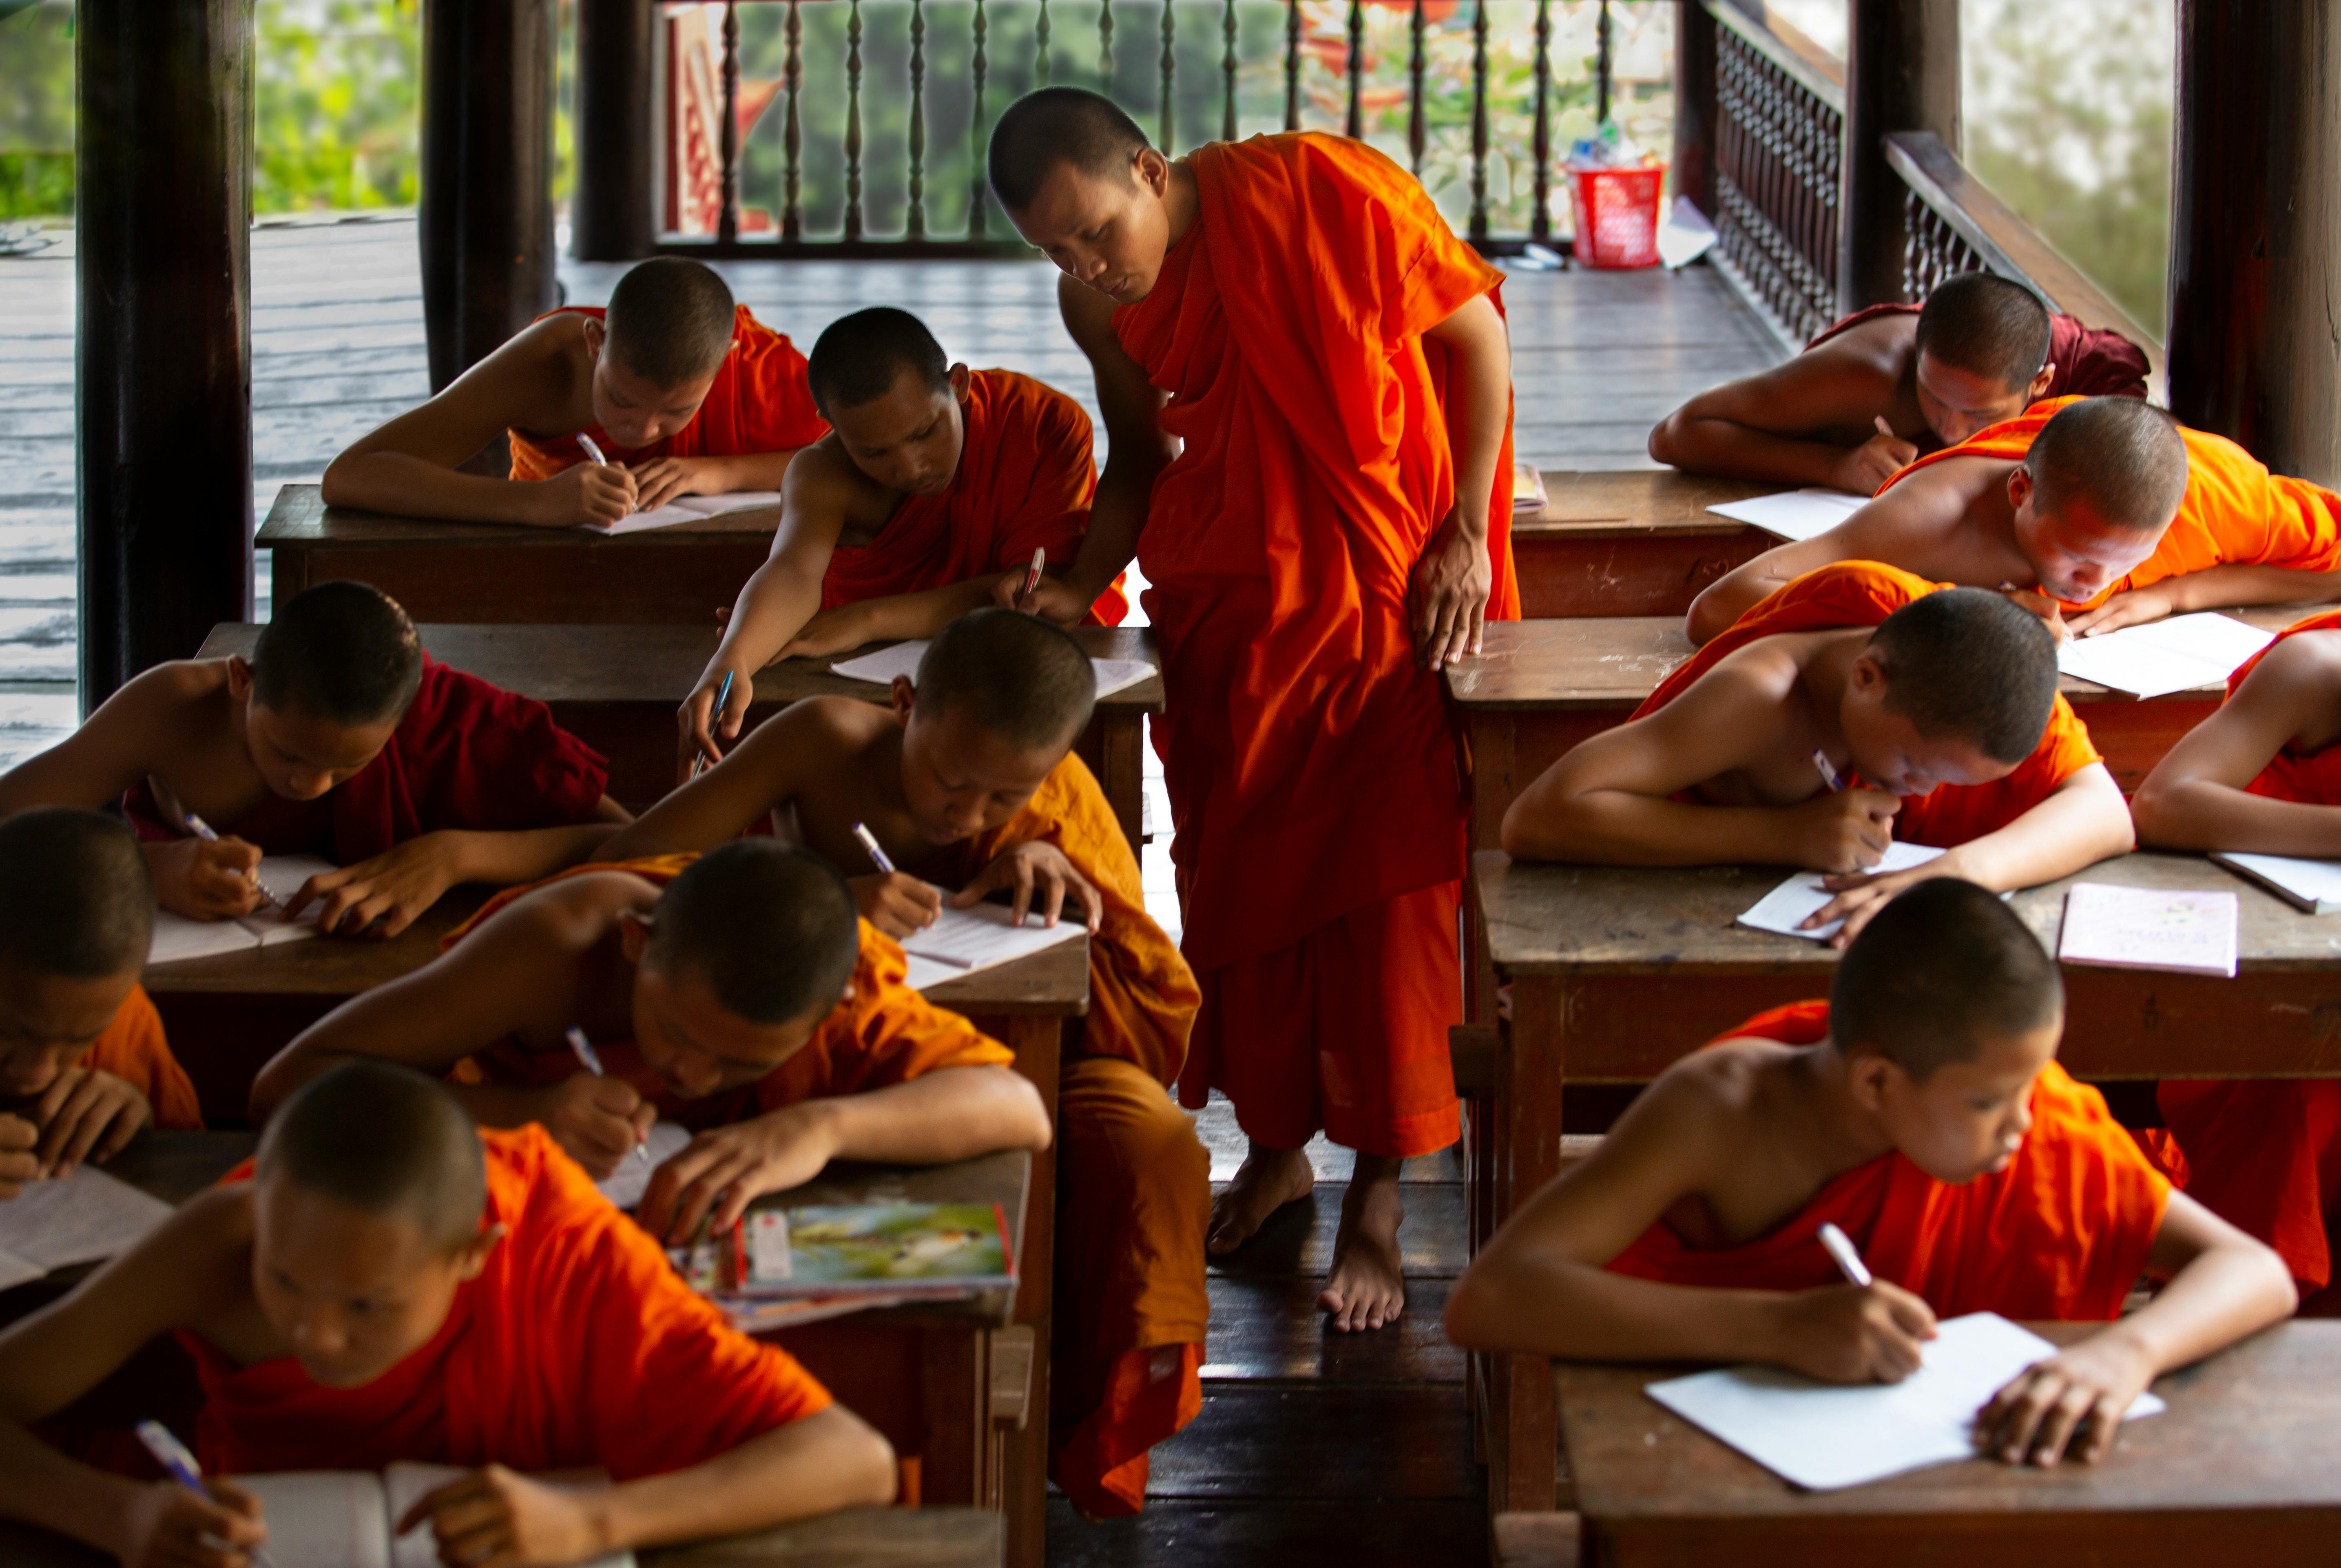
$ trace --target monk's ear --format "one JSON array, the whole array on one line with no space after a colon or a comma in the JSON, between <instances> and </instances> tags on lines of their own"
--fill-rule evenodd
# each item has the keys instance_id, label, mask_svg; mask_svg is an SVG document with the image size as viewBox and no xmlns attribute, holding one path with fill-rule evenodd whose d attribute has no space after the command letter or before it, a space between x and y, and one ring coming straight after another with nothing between
<instances>
[{"instance_id":1,"label":"monk's ear","mask_svg":"<svg viewBox=\"0 0 2341 1568\"><path fill-rule=\"evenodd\" d=\"M1878 1051L1868 1049L1858 1049L1847 1053L1847 1082L1849 1094L1859 1107L1871 1116L1882 1115L1889 1080L1902 1070Z\"/></svg>"},{"instance_id":2,"label":"monk's ear","mask_svg":"<svg viewBox=\"0 0 2341 1568\"><path fill-rule=\"evenodd\" d=\"M506 1234L506 1226L499 1221L484 1227L465 1245L457 1260L459 1278L465 1281L478 1277L495 1246L501 1243Z\"/></svg>"},{"instance_id":3,"label":"monk's ear","mask_svg":"<svg viewBox=\"0 0 2341 1568\"><path fill-rule=\"evenodd\" d=\"M898 675L892 680L891 691L892 707L898 722L908 725L915 700L915 688L910 677Z\"/></svg>"},{"instance_id":4,"label":"monk's ear","mask_svg":"<svg viewBox=\"0 0 2341 1568\"><path fill-rule=\"evenodd\" d=\"M1866 696L1882 698L1889 684L1889 678L1883 660L1874 649L1866 649L1852 668L1849 677L1849 689Z\"/></svg>"},{"instance_id":5,"label":"monk's ear","mask_svg":"<svg viewBox=\"0 0 2341 1568\"><path fill-rule=\"evenodd\" d=\"M2047 396L2053 382L2057 365L2052 362L2044 364L2028 387L2026 393L2027 407Z\"/></svg>"},{"instance_id":6,"label":"monk's ear","mask_svg":"<svg viewBox=\"0 0 2341 1568\"><path fill-rule=\"evenodd\" d=\"M2034 480L2026 463L2018 463L2010 471L2007 481L2007 493L2012 509L2022 511L2035 492Z\"/></svg>"},{"instance_id":7,"label":"monk's ear","mask_svg":"<svg viewBox=\"0 0 2341 1568\"><path fill-rule=\"evenodd\" d=\"M955 401L964 404L971 394L971 372L967 365L962 362L951 364L948 372L948 377Z\"/></svg>"},{"instance_id":8,"label":"monk's ear","mask_svg":"<svg viewBox=\"0 0 2341 1568\"><path fill-rule=\"evenodd\" d=\"M636 910L622 910L619 915L619 930L623 953L627 962L638 966L645 955L652 930L652 919L647 916Z\"/></svg>"},{"instance_id":9,"label":"monk's ear","mask_svg":"<svg viewBox=\"0 0 2341 1568\"><path fill-rule=\"evenodd\" d=\"M1134 181L1159 198L1167 194L1170 174L1170 163L1162 154L1151 147L1141 147L1132 154L1131 173Z\"/></svg>"},{"instance_id":10,"label":"monk's ear","mask_svg":"<svg viewBox=\"0 0 2341 1568\"><path fill-rule=\"evenodd\" d=\"M247 660L243 655L230 655L226 661L227 690L232 700L240 702L248 700L252 691L253 683L251 668Z\"/></svg>"},{"instance_id":11,"label":"monk's ear","mask_svg":"<svg viewBox=\"0 0 2341 1568\"><path fill-rule=\"evenodd\" d=\"M590 357L598 361L606 340L606 326L603 320L587 315L583 320L583 340Z\"/></svg>"}]
</instances>

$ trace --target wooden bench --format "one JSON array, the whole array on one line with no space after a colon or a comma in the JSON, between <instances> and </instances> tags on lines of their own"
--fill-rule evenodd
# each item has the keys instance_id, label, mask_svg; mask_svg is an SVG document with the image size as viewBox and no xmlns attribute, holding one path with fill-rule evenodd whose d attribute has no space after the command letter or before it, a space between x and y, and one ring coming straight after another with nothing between
<instances>
[{"instance_id":1,"label":"wooden bench","mask_svg":"<svg viewBox=\"0 0 2341 1568\"><path fill-rule=\"evenodd\" d=\"M2167 1412L2125 1424L2114 1451L2101 1464L2026 1469L1983 1458L1933 1467L1851 1488L1817 1493L1797 1489L1649 1400L1646 1384L1684 1373L1684 1366L1556 1365L1547 1380L1555 1389L1586 1562L1631 1568L1729 1563L1736 1568L1782 1568L1828 1563L1891 1563L1917 1568L1987 1563L1993 1568L2069 1568L2083 1562L2140 1568L2193 1568L2204 1563L2306 1563L2332 1561L2341 1533L2341 1469L2331 1437L2341 1418L2341 1324L2296 1320L2157 1381ZM2069 1345L2101 1325L2029 1324L2050 1341ZM1571 1558L1502 1558L1510 1568L1557 1567Z\"/></svg>"},{"instance_id":2,"label":"wooden bench","mask_svg":"<svg viewBox=\"0 0 2341 1568\"><path fill-rule=\"evenodd\" d=\"M1548 502L1540 513L1514 515L1511 538L1523 615L1530 620L1630 615L1683 615L1702 589L1782 541L1760 530L1708 512L1708 506L1792 489L1777 482L1709 479L1669 469L1639 471L1544 471Z\"/></svg>"},{"instance_id":3,"label":"wooden bench","mask_svg":"<svg viewBox=\"0 0 2341 1568\"><path fill-rule=\"evenodd\" d=\"M1827 995L1838 953L1822 944L1738 928L1733 919L1789 873L1778 868L1669 869L1516 865L1499 853L1477 857L1478 894L1496 977L1511 986L1511 1017L1498 1032L1487 1115L1476 1116L1469 1178L1475 1243L1559 1172L1565 1084L1645 1084L1679 1057L1767 1007ZM2016 894L2011 906L2054 952L2067 887L2077 881L2236 891L2241 910L2238 975L2235 979L2066 966L2067 1024L2059 1058L2074 1076L2093 1080L2341 1076L2341 923L2306 914L2199 857L2140 852L2101 863L2061 881ZM1490 1456L1490 1494L1499 1510L1549 1510L1554 1504L1550 1388L1537 1357L1474 1356L1475 1394Z\"/></svg>"},{"instance_id":4,"label":"wooden bench","mask_svg":"<svg viewBox=\"0 0 2341 1568\"><path fill-rule=\"evenodd\" d=\"M423 624L417 630L430 656L504 690L547 703L557 721L610 759L610 794L638 808L664 796L676 784L676 710L696 683L718 641L712 626ZM1135 851L1144 838L1142 768L1144 716L1162 710L1163 689L1159 676L1101 699L1076 749L1091 768ZM871 650L864 648L832 659L783 660L757 674L748 722L752 728L792 702L814 696L842 696L883 703L886 688L830 673L832 665ZM1150 630L1084 628L1075 633L1093 657L1160 662ZM197 657L249 656L262 629L246 623L221 623L207 637Z\"/></svg>"}]
</instances>

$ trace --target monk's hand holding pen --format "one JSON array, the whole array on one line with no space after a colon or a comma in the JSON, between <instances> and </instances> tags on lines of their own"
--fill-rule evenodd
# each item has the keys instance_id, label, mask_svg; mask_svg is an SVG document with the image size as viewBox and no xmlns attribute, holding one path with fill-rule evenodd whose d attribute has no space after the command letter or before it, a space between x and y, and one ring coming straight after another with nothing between
<instances>
[{"instance_id":1,"label":"monk's hand holding pen","mask_svg":"<svg viewBox=\"0 0 2341 1568\"><path fill-rule=\"evenodd\" d=\"M537 483L535 497L536 521L547 526L611 526L637 509L638 487L635 476L623 465L579 462Z\"/></svg>"},{"instance_id":2,"label":"monk's hand holding pen","mask_svg":"<svg viewBox=\"0 0 2341 1568\"><path fill-rule=\"evenodd\" d=\"M2064 619L2061 603L2040 588L2022 589L2010 581L2002 581L1997 590L2011 601L2042 619L2060 644L2074 635L2074 627Z\"/></svg>"},{"instance_id":3,"label":"monk's hand holding pen","mask_svg":"<svg viewBox=\"0 0 2341 1568\"><path fill-rule=\"evenodd\" d=\"M205 1478L202 1493L168 1478L139 1486L114 1522L119 1533L113 1549L120 1563L136 1568L164 1564L216 1563L231 1568L249 1568L268 1536L258 1499L224 1478Z\"/></svg>"},{"instance_id":4,"label":"monk's hand holding pen","mask_svg":"<svg viewBox=\"0 0 2341 1568\"><path fill-rule=\"evenodd\" d=\"M1901 805L1898 797L1878 790L1858 788L1821 793L1784 810L1791 829L1788 849L1796 865L1827 873L1857 873L1878 864L1892 842L1892 822Z\"/></svg>"},{"instance_id":5,"label":"monk's hand holding pen","mask_svg":"<svg viewBox=\"0 0 2341 1568\"><path fill-rule=\"evenodd\" d=\"M992 595L997 604L1067 627L1081 623L1097 596L1085 597L1065 579L1042 574L1028 591L1025 586L1030 574L1027 567L1021 565L1001 575L996 582Z\"/></svg>"},{"instance_id":6,"label":"monk's hand holding pen","mask_svg":"<svg viewBox=\"0 0 2341 1568\"><path fill-rule=\"evenodd\" d=\"M1876 1279L1867 1285L1834 1285L1783 1295L1776 1299L1773 1351L1764 1358L1825 1382L1844 1384L1899 1382L1919 1368L1924 1343L1936 1336L1936 1316L1924 1300L1890 1282Z\"/></svg>"},{"instance_id":7,"label":"monk's hand holding pen","mask_svg":"<svg viewBox=\"0 0 2341 1568\"><path fill-rule=\"evenodd\" d=\"M1829 478L1832 487L1858 495L1872 495L1896 472L1916 459L1918 450L1914 443L1898 436L1881 414L1873 421L1877 433L1839 459Z\"/></svg>"},{"instance_id":8,"label":"monk's hand holding pen","mask_svg":"<svg viewBox=\"0 0 2341 1568\"><path fill-rule=\"evenodd\" d=\"M1416 562L1410 585L1410 613L1419 660L1425 670L1434 670L1482 651L1485 612L1494 583L1484 516L1474 530L1459 504L1450 511Z\"/></svg>"},{"instance_id":9,"label":"monk's hand holding pen","mask_svg":"<svg viewBox=\"0 0 2341 1568\"><path fill-rule=\"evenodd\" d=\"M564 1151L599 1182L613 1174L646 1136L657 1116L656 1107L644 1100L624 1079L580 1072L533 1094L538 1098L532 1113Z\"/></svg>"},{"instance_id":10,"label":"monk's hand holding pen","mask_svg":"<svg viewBox=\"0 0 2341 1568\"><path fill-rule=\"evenodd\" d=\"M920 878L895 871L872 874L848 878L860 914L883 933L898 941L934 923L942 907L942 892Z\"/></svg>"},{"instance_id":11,"label":"monk's hand holding pen","mask_svg":"<svg viewBox=\"0 0 2341 1568\"><path fill-rule=\"evenodd\" d=\"M950 899L953 908L968 908L999 889L1011 889L1011 916L1021 924L1028 913L1040 913L1046 926L1055 927L1069 899L1079 904L1085 925L1091 933L1098 929L1103 911L1101 896L1054 844L1032 839L1002 854Z\"/></svg>"},{"instance_id":12,"label":"monk's hand holding pen","mask_svg":"<svg viewBox=\"0 0 2341 1568\"><path fill-rule=\"evenodd\" d=\"M2097 1463L2109 1451L2128 1407L2153 1380L2154 1359L2117 1325L2028 1368L2001 1389L1976 1417L1976 1439L1978 1449L2009 1463L2052 1466L2067 1454L2083 1463Z\"/></svg>"},{"instance_id":13,"label":"monk's hand holding pen","mask_svg":"<svg viewBox=\"0 0 2341 1568\"><path fill-rule=\"evenodd\" d=\"M164 908L195 919L228 918L250 913L266 901L255 878L262 855L258 847L231 836L210 840L191 837L147 846L149 865L154 878L158 902Z\"/></svg>"}]
</instances>

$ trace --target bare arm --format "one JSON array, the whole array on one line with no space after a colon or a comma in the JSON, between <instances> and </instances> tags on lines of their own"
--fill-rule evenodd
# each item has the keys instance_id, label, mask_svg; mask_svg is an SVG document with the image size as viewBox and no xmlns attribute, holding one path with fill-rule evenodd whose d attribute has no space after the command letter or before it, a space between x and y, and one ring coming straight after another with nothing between
<instances>
[{"instance_id":1,"label":"bare arm","mask_svg":"<svg viewBox=\"0 0 2341 1568\"><path fill-rule=\"evenodd\" d=\"M2073 613L2068 623L2074 636L2098 634L2175 614L2248 605L2330 600L2341 593L2341 572L2328 573L2267 565L2228 563L2162 580L2147 586L2114 594L2092 610Z\"/></svg>"},{"instance_id":2,"label":"bare arm","mask_svg":"<svg viewBox=\"0 0 2341 1568\"><path fill-rule=\"evenodd\" d=\"M1933 576L1937 553L1964 521L1967 502L1966 489L1945 479L1940 464L1902 481L1834 528L1808 540L1782 544L1747 562L1707 588L1695 600L1686 621L1686 634L1700 646L1728 629L1758 601L1797 577L1838 561L1876 561Z\"/></svg>"},{"instance_id":3,"label":"bare arm","mask_svg":"<svg viewBox=\"0 0 2341 1568\"><path fill-rule=\"evenodd\" d=\"M1774 369L1709 389L1666 417L1651 432L1648 448L1652 459L1689 471L1871 493L1889 473L1917 454L1913 443L1891 435L1872 435L1873 422L1888 412L1897 388L1868 354L1839 341L1799 354ZM1828 441L1817 432L1833 429L1860 431L1864 442L1849 447Z\"/></svg>"},{"instance_id":4,"label":"bare arm","mask_svg":"<svg viewBox=\"0 0 2341 1568\"><path fill-rule=\"evenodd\" d=\"M887 1440L840 1404L779 1427L712 1459L685 1470L631 1482L589 1496L599 1549L606 1552L749 1532L848 1506L889 1504L896 1493L895 1456Z\"/></svg>"},{"instance_id":5,"label":"bare arm","mask_svg":"<svg viewBox=\"0 0 2341 1568\"><path fill-rule=\"evenodd\" d=\"M1506 324L1486 295L1473 297L1423 335L1446 350L1449 362L1445 412L1456 487L1454 505L1426 545L1410 580L1411 615L1418 655L1426 670L1480 651L1485 608L1494 586L1488 546L1488 507L1510 412L1510 361Z\"/></svg>"},{"instance_id":6,"label":"bare arm","mask_svg":"<svg viewBox=\"0 0 2341 1568\"><path fill-rule=\"evenodd\" d=\"M708 849L732 838L765 813L794 799L814 769L834 765L838 753L838 737L822 719L822 704L851 699L813 699L796 703L762 723L736 746L723 763L679 786L594 851L594 859L608 860Z\"/></svg>"},{"instance_id":7,"label":"bare arm","mask_svg":"<svg viewBox=\"0 0 2341 1568\"><path fill-rule=\"evenodd\" d=\"M2249 783L2286 747L2318 751L2336 742L2336 697L2341 697L2341 639L2313 633L2289 638L2270 650L2223 706L2171 748L2140 787L2131 804L2140 839L2149 845L2175 849L2240 850L2315 857L2341 856L2341 809L2248 794Z\"/></svg>"},{"instance_id":8,"label":"bare arm","mask_svg":"<svg viewBox=\"0 0 2341 1568\"><path fill-rule=\"evenodd\" d=\"M931 638L963 614L993 602L1001 585L1020 586L1026 569L1019 568L1010 572L988 571L962 581L924 590L862 600L816 612L781 652L781 658L818 658L833 656L874 641Z\"/></svg>"},{"instance_id":9,"label":"bare arm","mask_svg":"<svg viewBox=\"0 0 2341 1568\"><path fill-rule=\"evenodd\" d=\"M605 795L597 805L598 820L585 824L500 831L443 829L408 839L365 861L312 877L287 902L288 917L315 902L321 932L387 938L401 933L455 885L469 883L505 888L533 881L582 861L631 818Z\"/></svg>"}]
</instances>

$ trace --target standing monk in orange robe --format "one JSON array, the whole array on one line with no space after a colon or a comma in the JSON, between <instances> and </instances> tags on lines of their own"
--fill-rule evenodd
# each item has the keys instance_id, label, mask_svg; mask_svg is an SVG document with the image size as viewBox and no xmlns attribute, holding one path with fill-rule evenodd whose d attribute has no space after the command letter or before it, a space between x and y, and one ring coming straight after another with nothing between
<instances>
[{"instance_id":1,"label":"standing monk in orange robe","mask_svg":"<svg viewBox=\"0 0 2341 1568\"><path fill-rule=\"evenodd\" d=\"M1446 1034L1461 1009L1457 928L1467 794L1437 671L1479 646L1481 620L1519 614L1509 556L1509 352L1492 270L1455 238L1416 181L1364 144L1310 133L1209 144L1173 163L1106 99L1072 88L1030 94L1002 114L989 146L990 183L1021 233L1068 273L1058 292L1066 326L1091 361L1112 445L1079 561L1018 604L1070 625L1135 556L1151 587L1144 604L1161 642L1167 704L1154 731L1171 801L1187 952L1204 993L1180 1093L1190 1108L1223 1089L1251 1142L1243 1168L1215 1205L1210 1248L1230 1251L1313 1182L1303 1146L1318 1128L1359 1152L1321 1305L1343 1331L1380 1327L1401 1311L1400 1161L1451 1144L1459 1130Z\"/></svg>"},{"instance_id":2,"label":"standing monk in orange robe","mask_svg":"<svg viewBox=\"0 0 2341 1568\"><path fill-rule=\"evenodd\" d=\"M1463 1346L1599 1360L1765 1360L1833 1384L1896 1383L1916 1371L1938 1319L1986 1310L2017 1318L2097 1320L2109 1326L2019 1374L1977 1414L1983 1446L2010 1464L2101 1459L2134 1398L2153 1381L2289 1314L2296 1297L2273 1253L2182 1195L2173 1195L2091 1087L2074 1083L2054 1061L2064 1018L2057 966L2019 918L1974 883L1942 878L1907 893L1875 918L1839 963L1829 997L1770 1011L1669 1067L1634 1103L1596 1152L1547 1185L1482 1248L1450 1295L1445 1325ZM1848 1284L1816 1234L1824 1223L1846 1232L1876 1279ZM2124 1301L2143 1270L2167 1282L2150 1305L2123 1317Z\"/></svg>"},{"instance_id":3,"label":"standing monk in orange robe","mask_svg":"<svg viewBox=\"0 0 2341 1568\"><path fill-rule=\"evenodd\" d=\"M606 526L682 495L778 491L794 454L827 432L806 389L806 362L786 337L761 325L711 269L689 260L663 256L639 263L618 281L607 307L565 307L541 317L422 405L383 424L338 455L324 471L322 496L328 504L403 515L552 526ZM472 471L466 466L493 442L510 439L509 478Z\"/></svg>"},{"instance_id":4,"label":"standing monk in orange robe","mask_svg":"<svg viewBox=\"0 0 2341 1568\"><path fill-rule=\"evenodd\" d=\"M0 1513L73 1536L128 1563L249 1564L269 1524L258 1500L226 1476L297 1470L375 1470L401 1461L453 1465L468 1472L418 1499L397 1529L428 1528L441 1561L546 1568L638 1547L741 1532L894 1495L892 1452L784 1353L744 1337L675 1275L659 1247L622 1216L540 1128L476 1134L446 1091L417 1075L374 1062L344 1067L295 1097L264 1134L254 1175L204 1193L66 1299L0 1335ZM192 1355L205 1392L194 1448L211 1482L199 1493L169 1480L131 1481L79 1465L27 1430L104 1381L151 1340L169 1334ZM518 1473L603 1468L615 1484L602 1489L556 1489Z\"/></svg>"},{"instance_id":5,"label":"standing monk in orange robe","mask_svg":"<svg viewBox=\"0 0 2341 1568\"><path fill-rule=\"evenodd\" d=\"M1062 572L1071 566L1087 526L1095 475L1091 421L1072 399L1025 375L953 365L922 323L906 312L881 306L842 317L823 331L812 352L809 385L833 429L792 465L771 556L743 588L717 650L679 714L679 777L687 779L694 758L714 760L741 730L752 696L752 675L779 657L826 657L877 640L931 637L971 609L991 602L999 576L1012 568L1020 582L1038 550ZM1118 579L1087 610L1086 624L1119 625L1128 610ZM732 693L711 734L712 706L729 675Z\"/></svg>"}]
</instances>

